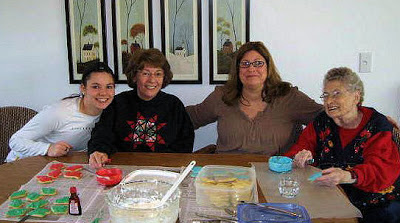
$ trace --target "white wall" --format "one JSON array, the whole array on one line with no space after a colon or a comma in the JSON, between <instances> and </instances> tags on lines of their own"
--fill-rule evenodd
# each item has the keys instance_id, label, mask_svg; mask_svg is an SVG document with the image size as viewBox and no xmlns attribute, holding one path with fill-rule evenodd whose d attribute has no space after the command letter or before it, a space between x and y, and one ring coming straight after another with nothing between
<instances>
[{"instance_id":1,"label":"white wall","mask_svg":"<svg viewBox=\"0 0 400 223\"><path fill-rule=\"evenodd\" d=\"M251 40L259 40L264 42L270 50L281 73L283 79L291 82L317 101L321 91L321 81L324 73L330 68L338 66L347 66L358 71L358 53L368 51L373 52L373 72L360 75L365 84L366 92L365 105L372 106L396 119L400 117L399 105L400 79L396 65L400 64L396 54L400 52L400 16L398 12L400 1L394 0L251 0ZM78 86L69 84L65 23L64 0L0 0L0 106L13 105L20 105L39 110L46 104L52 103L69 94L78 92ZM170 85L164 91L177 95L187 105L199 103L213 90L214 86L208 84L208 1L203 1L203 15L202 19L203 31L203 85ZM216 142L215 124L196 131L195 149ZM154 12L155 42L155 46L161 47L159 21L159 0L153 0ZM126 85L119 85L116 90L120 92L128 89ZM112 65L112 51L109 49L110 65ZM112 35L109 29L108 34L110 44ZM107 1L108 8L111 2Z\"/></svg>"}]
</instances>

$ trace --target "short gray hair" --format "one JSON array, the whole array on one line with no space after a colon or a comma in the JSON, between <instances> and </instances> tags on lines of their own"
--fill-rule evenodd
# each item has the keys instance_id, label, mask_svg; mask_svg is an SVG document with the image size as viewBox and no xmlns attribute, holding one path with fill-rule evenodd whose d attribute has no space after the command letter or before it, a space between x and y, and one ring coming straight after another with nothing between
<instances>
[{"instance_id":1,"label":"short gray hair","mask_svg":"<svg viewBox=\"0 0 400 223\"><path fill-rule=\"evenodd\" d=\"M340 67L338 68L334 68L330 69L324 77L323 83L324 87L328 82L337 80L343 83L350 92L359 91L361 96L359 104L361 105L364 100L364 88L363 83L359 76L353 71L349 68L345 67Z\"/></svg>"}]
</instances>

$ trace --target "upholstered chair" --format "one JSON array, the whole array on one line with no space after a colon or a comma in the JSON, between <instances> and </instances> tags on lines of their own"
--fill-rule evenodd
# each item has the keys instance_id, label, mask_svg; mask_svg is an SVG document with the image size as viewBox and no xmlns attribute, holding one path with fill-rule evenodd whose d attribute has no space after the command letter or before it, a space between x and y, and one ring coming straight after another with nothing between
<instances>
[{"instance_id":1,"label":"upholstered chair","mask_svg":"<svg viewBox=\"0 0 400 223\"><path fill-rule=\"evenodd\" d=\"M3 164L6 157L10 150L9 145L9 140L12 135L26 124L31 118L37 114L37 112L31 109L26 107L10 106L0 107L0 164Z\"/></svg>"}]
</instances>

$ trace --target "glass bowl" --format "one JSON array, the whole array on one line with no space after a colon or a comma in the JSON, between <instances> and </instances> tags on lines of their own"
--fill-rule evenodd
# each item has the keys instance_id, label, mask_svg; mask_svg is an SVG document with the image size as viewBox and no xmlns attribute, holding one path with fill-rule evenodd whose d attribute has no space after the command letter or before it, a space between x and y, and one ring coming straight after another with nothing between
<instances>
[{"instance_id":1,"label":"glass bowl","mask_svg":"<svg viewBox=\"0 0 400 223\"><path fill-rule=\"evenodd\" d=\"M130 222L153 223L174 223L178 220L179 209L180 191L178 188L171 197L163 206L157 207L157 204L172 185L167 182L154 179L155 180L141 180L124 183L122 183L111 189L111 191L106 194L106 200L109 210L112 223L126 223Z\"/></svg>"}]
</instances>

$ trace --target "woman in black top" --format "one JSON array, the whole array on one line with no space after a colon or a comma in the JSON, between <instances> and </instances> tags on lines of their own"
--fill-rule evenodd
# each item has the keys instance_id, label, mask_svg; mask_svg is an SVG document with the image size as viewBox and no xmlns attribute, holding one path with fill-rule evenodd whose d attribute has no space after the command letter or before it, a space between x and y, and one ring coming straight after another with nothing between
<instances>
[{"instance_id":1,"label":"woman in black top","mask_svg":"<svg viewBox=\"0 0 400 223\"><path fill-rule=\"evenodd\" d=\"M115 96L114 100L110 106L103 112L99 121L92 132L91 138L88 144L89 163L92 167L97 168L101 167L108 159L110 155L116 152L172 152L176 153L183 152L189 153L192 152L194 139L194 129L189 117L185 110L183 103L175 96L162 92L161 89L168 85L171 80L173 75L170 69L170 65L162 53L157 49L149 49L136 52L129 63L126 72L128 84L133 90L123 92Z\"/></svg>"}]
</instances>

